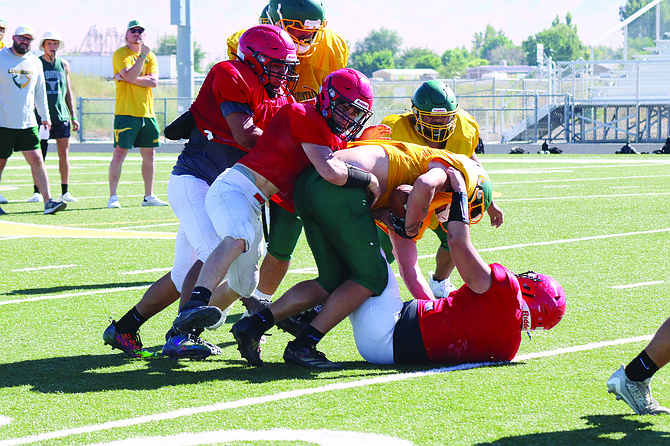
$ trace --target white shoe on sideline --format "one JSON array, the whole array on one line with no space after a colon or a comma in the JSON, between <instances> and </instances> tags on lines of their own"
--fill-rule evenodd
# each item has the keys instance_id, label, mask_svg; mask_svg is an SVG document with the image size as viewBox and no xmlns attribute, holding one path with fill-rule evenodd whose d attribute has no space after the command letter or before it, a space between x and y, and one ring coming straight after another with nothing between
<instances>
[{"instance_id":1,"label":"white shoe on sideline","mask_svg":"<svg viewBox=\"0 0 670 446\"><path fill-rule=\"evenodd\" d=\"M33 196L28 199L27 202L43 202L43 198L41 194L39 193L34 193Z\"/></svg>"},{"instance_id":2,"label":"white shoe on sideline","mask_svg":"<svg viewBox=\"0 0 670 446\"><path fill-rule=\"evenodd\" d=\"M59 197L58 201L69 202L77 202L78 200L72 196L69 192L64 193L66 194L61 194Z\"/></svg>"},{"instance_id":3,"label":"white shoe on sideline","mask_svg":"<svg viewBox=\"0 0 670 446\"><path fill-rule=\"evenodd\" d=\"M142 206L167 206L170 205L166 202L159 199L154 195L153 194L148 197L143 198Z\"/></svg>"},{"instance_id":4,"label":"white shoe on sideline","mask_svg":"<svg viewBox=\"0 0 670 446\"><path fill-rule=\"evenodd\" d=\"M107 208L119 208L121 207L118 199L116 195L111 195L108 201Z\"/></svg>"}]
</instances>

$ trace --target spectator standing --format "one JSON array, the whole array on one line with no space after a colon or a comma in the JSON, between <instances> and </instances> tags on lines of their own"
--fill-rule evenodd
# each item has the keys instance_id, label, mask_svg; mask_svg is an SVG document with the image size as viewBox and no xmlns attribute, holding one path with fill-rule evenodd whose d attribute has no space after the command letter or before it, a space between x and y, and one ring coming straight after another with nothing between
<instances>
[{"instance_id":1,"label":"spectator standing","mask_svg":"<svg viewBox=\"0 0 670 446\"><path fill-rule=\"evenodd\" d=\"M21 152L31 168L33 179L44 199L44 214L51 214L66 208L66 203L51 199L48 176L39 150L38 124L33 110L37 109L42 117L41 125L47 129L51 126L48 109L42 65L37 57L30 52L31 43L36 38L33 29L26 24L17 28L13 36L13 46L0 49L0 178L9 157L15 152ZM0 194L0 204L8 203Z\"/></svg>"},{"instance_id":2,"label":"spectator standing","mask_svg":"<svg viewBox=\"0 0 670 446\"><path fill-rule=\"evenodd\" d=\"M128 25L125 37L127 44L116 51L113 56L114 78L116 82L116 96L114 126L114 149L109 171L110 196L107 208L120 208L117 191L123 163L131 147L139 147L142 158L142 174L145 190L142 206L167 206L167 203L157 198L153 191L155 165L154 148L160 146L158 125L155 118L153 98L153 88L157 87L159 75L156 56L144 42L145 25L139 20L131 20Z\"/></svg>"}]
</instances>

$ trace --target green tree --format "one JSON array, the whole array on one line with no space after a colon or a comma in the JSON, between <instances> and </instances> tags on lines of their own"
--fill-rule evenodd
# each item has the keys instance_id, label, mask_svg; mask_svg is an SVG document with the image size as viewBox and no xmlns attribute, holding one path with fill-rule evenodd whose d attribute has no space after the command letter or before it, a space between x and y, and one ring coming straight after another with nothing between
<instances>
[{"instance_id":1,"label":"green tree","mask_svg":"<svg viewBox=\"0 0 670 446\"><path fill-rule=\"evenodd\" d=\"M404 50L399 56L399 61L398 66L402 68L416 69L423 68L437 69L441 67L441 59L434 51L428 48L416 47L411 47Z\"/></svg>"},{"instance_id":2,"label":"green tree","mask_svg":"<svg viewBox=\"0 0 670 446\"><path fill-rule=\"evenodd\" d=\"M668 31L670 27L670 2L662 2L658 5L653 7L628 25L628 35L629 39L639 39L648 38L655 39L656 33L656 8L660 7L661 30ZM653 0L627 0L625 5L620 7L619 12L619 16L621 21L625 20L652 1Z\"/></svg>"},{"instance_id":3,"label":"green tree","mask_svg":"<svg viewBox=\"0 0 670 446\"><path fill-rule=\"evenodd\" d=\"M373 30L363 39L356 42L355 49L350 55L348 66L352 68L356 69L370 77L374 71L386 68L395 68L395 58L402 43L402 39L396 31L381 28L380 30Z\"/></svg>"},{"instance_id":4,"label":"green tree","mask_svg":"<svg viewBox=\"0 0 670 446\"><path fill-rule=\"evenodd\" d=\"M167 35L159 38L157 46L153 51L157 55L177 55L177 36L173 35ZM207 53L202 48L199 43L194 41L193 45L194 53L194 67L195 71L201 72L201 65Z\"/></svg>"},{"instance_id":5,"label":"green tree","mask_svg":"<svg viewBox=\"0 0 670 446\"><path fill-rule=\"evenodd\" d=\"M537 44L540 43L544 45L544 50L546 55L550 55L554 61L571 61L585 56L585 48L577 34L577 29L576 25L572 24L572 17L569 12L566 16L566 23L561 23L557 15L552 23L551 27L542 31L534 36L530 36L522 42L522 47L526 55L527 62L531 65L537 65Z\"/></svg>"},{"instance_id":6,"label":"green tree","mask_svg":"<svg viewBox=\"0 0 670 446\"><path fill-rule=\"evenodd\" d=\"M441 77L445 77L450 78L459 77L464 75L470 59L470 54L465 47L445 50L441 57L442 66L440 72Z\"/></svg>"}]
</instances>

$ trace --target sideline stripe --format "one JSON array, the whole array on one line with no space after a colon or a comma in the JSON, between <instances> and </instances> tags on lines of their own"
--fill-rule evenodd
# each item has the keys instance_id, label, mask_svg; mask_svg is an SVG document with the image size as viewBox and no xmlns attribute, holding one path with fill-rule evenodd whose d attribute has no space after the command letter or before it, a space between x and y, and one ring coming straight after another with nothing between
<instances>
[{"instance_id":1,"label":"sideline stripe","mask_svg":"<svg viewBox=\"0 0 670 446\"><path fill-rule=\"evenodd\" d=\"M245 407L329 392L387 383L428 376L454 371L467 370L497 365L502 363L482 362L431 369L419 372L411 372L341 383L336 383L318 387L282 392L276 394L218 403L204 406L181 409L174 411L106 422L101 424L44 433L31 436L0 441L0 446L12 446L82 434L102 431L116 428L132 426L151 422L167 420L236 408ZM632 343L649 340L654 335L647 335L630 338L597 342L583 345L521 355L515 358L511 363L527 360L591 350L604 347Z\"/></svg>"},{"instance_id":2,"label":"sideline stripe","mask_svg":"<svg viewBox=\"0 0 670 446\"><path fill-rule=\"evenodd\" d=\"M61 226L43 225L5 221L0 221L0 234L4 234L0 239L5 239L4 235L9 235L9 237L61 238L133 238L156 239L175 239L177 233L140 231L126 231L114 229L100 229L70 228Z\"/></svg>"}]
</instances>

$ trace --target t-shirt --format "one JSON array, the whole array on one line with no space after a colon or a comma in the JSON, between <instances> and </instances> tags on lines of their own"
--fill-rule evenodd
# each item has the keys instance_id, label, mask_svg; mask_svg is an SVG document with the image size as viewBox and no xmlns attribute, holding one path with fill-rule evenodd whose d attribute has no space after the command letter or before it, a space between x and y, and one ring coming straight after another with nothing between
<instances>
[{"instance_id":1,"label":"t-shirt","mask_svg":"<svg viewBox=\"0 0 670 446\"><path fill-rule=\"evenodd\" d=\"M125 81L116 82L116 91L115 114L150 118L155 117L154 109L153 92L152 88L139 86ZM127 46L124 46L115 51L113 55L113 73L115 74L126 68L132 67L138 59L140 52L135 52ZM158 76L158 69L157 58L153 52L149 52L145 60L139 76L144 76L152 73Z\"/></svg>"},{"instance_id":2,"label":"t-shirt","mask_svg":"<svg viewBox=\"0 0 670 446\"><path fill-rule=\"evenodd\" d=\"M297 178L311 163L303 148L301 143L310 143L329 147L334 151L346 148L346 143L331 131L325 120L312 104L296 103L283 106L266 128L253 149L240 162L264 177L280 190L271 198L291 213L295 210L292 198L293 187Z\"/></svg>"},{"instance_id":3,"label":"t-shirt","mask_svg":"<svg viewBox=\"0 0 670 446\"><path fill-rule=\"evenodd\" d=\"M298 55L300 64L295 68L299 79L293 94L296 99L300 102L314 98L326 77L332 72L347 66L348 60L348 47L345 39L326 26L321 32L322 36L313 53L306 57ZM228 46L228 57L235 60L240 36L247 30L241 30L229 37L227 42Z\"/></svg>"},{"instance_id":4,"label":"t-shirt","mask_svg":"<svg viewBox=\"0 0 670 446\"><path fill-rule=\"evenodd\" d=\"M444 149L454 153L461 154L471 158L479 142L479 126L476 120L465 110L459 109L455 116L456 122L453 132L448 138ZM382 124L388 125L391 129L391 138L394 140L409 142L421 145L426 145L424 138L416 130L414 126L414 117L411 111L406 113L390 115L383 119Z\"/></svg>"},{"instance_id":5,"label":"t-shirt","mask_svg":"<svg viewBox=\"0 0 670 446\"><path fill-rule=\"evenodd\" d=\"M20 56L13 53L9 47L0 50L0 127L15 129L24 129L38 126L35 114L35 108L44 120L51 121L48 109L42 64L38 57L30 52Z\"/></svg>"},{"instance_id":6,"label":"t-shirt","mask_svg":"<svg viewBox=\"0 0 670 446\"><path fill-rule=\"evenodd\" d=\"M494 362L512 360L518 351L521 340L521 325L522 299L517 278L514 274L499 264L491 264L493 278L491 288L482 294L477 294L465 285L445 298L434 300L417 300L419 323L426 353L432 363L461 363L490 361Z\"/></svg>"}]
</instances>

